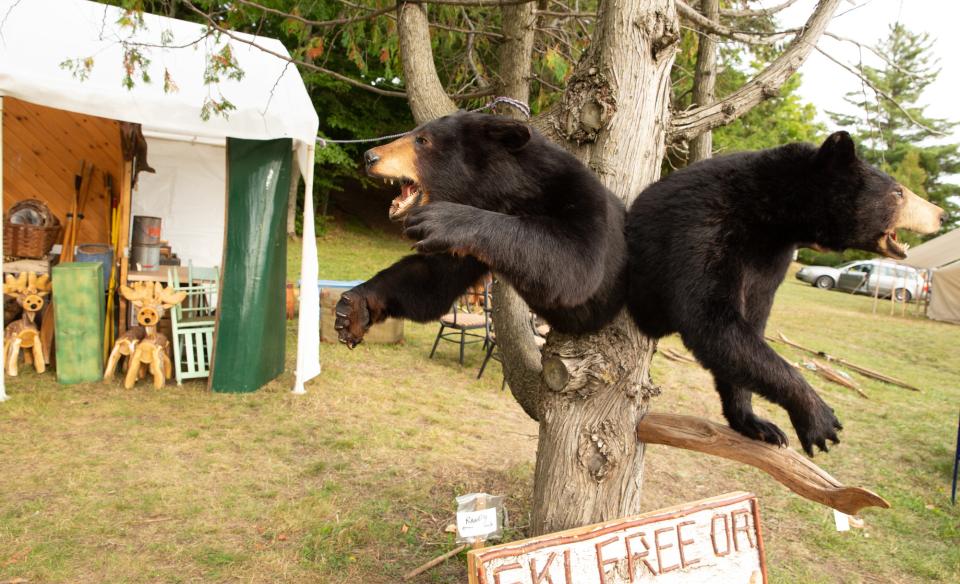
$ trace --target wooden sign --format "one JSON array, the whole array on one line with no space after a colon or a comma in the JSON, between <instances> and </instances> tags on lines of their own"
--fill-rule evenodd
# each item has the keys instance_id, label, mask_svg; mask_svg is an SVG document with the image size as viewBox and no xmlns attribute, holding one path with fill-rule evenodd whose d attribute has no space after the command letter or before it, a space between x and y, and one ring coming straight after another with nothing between
<instances>
[{"instance_id":1,"label":"wooden sign","mask_svg":"<svg viewBox=\"0 0 960 584\"><path fill-rule=\"evenodd\" d=\"M696 584L767 584L758 505L755 495L743 492L729 494L622 519L472 551L468 555L469 584L620 584L641 582Z\"/></svg>"}]
</instances>

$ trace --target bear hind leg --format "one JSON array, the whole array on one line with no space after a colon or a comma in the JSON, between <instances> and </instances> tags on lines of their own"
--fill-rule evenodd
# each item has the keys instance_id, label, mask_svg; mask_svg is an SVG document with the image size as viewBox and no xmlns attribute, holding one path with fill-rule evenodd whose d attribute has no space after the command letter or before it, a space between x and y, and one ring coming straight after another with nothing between
<instances>
[{"instance_id":1,"label":"bear hind leg","mask_svg":"<svg viewBox=\"0 0 960 584\"><path fill-rule=\"evenodd\" d=\"M708 325L681 329L681 336L698 360L717 378L724 379L734 387L748 388L787 410L804 450L812 456L814 445L827 452L827 441L839 442L838 432L842 428L833 411L803 378L800 374L784 361L742 317L724 311L721 306L710 314L716 315Z\"/></svg>"}]
</instances>

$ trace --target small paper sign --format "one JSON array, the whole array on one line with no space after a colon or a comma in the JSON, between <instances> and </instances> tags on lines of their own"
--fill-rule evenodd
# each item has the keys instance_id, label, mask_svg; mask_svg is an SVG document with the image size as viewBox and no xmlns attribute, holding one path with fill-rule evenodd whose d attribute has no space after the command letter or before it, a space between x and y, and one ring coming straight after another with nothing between
<instances>
[{"instance_id":1,"label":"small paper sign","mask_svg":"<svg viewBox=\"0 0 960 584\"><path fill-rule=\"evenodd\" d=\"M469 583L474 584L618 584L649 582L663 584L766 584L765 564L757 501L754 495L742 491L635 516L472 551L468 555Z\"/></svg>"},{"instance_id":2,"label":"small paper sign","mask_svg":"<svg viewBox=\"0 0 960 584\"><path fill-rule=\"evenodd\" d=\"M457 527L459 535L464 538L471 538L484 537L497 531L497 508L491 508L478 511L457 513Z\"/></svg>"},{"instance_id":3,"label":"small paper sign","mask_svg":"<svg viewBox=\"0 0 960 584\"><path fill-rule=\"evenodd\" d=\"M457 542L462 543L469 543L473 544L499 538L506 520L506 514L503 505L503 497L490 495L485 493L473 493L457 497Z\"/></svg>"}]
</instances>

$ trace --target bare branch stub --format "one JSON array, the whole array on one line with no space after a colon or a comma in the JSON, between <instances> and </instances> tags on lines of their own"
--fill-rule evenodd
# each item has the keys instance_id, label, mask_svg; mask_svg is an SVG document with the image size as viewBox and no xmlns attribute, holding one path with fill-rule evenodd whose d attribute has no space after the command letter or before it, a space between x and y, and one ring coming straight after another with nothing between
<instances>
[{"instance_id":1,"label":"bare branch stub","mask_svg":"<svg viewBox=\"0 0 960 584\"><path fill-rule=\"evenodd\" d=\"M567 90L564 94L558 109L553 118L554 128L558 135L577 144L595 141L602 130L609 123L617 109L615 92L607 76L594 66L585 71L575 73L569 78Z\"/></svg>"},{"instance_id":2,"label":"bare branch stub","mask_svg":"<svg viewBox=\"0 0 960 584\"><path fill-rule=\"evenodd\" d=\"M675 114L668 133L669 142L685 141L703 132L733 121L770 96L782 86L799 67L815 47L839 5L840 0L820 0L811 16L802 28L803 32L797 35L782 54L748 83L722 100L684 112Z\"/></svg>"}]
</instances>

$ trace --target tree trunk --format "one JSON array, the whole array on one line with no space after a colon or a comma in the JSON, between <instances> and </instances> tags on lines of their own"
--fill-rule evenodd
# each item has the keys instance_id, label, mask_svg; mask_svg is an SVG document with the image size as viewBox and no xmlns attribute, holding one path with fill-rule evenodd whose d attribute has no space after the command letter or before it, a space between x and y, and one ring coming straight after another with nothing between
<instances>
[{"instance_id":1,"label":"tree trunk","mask_svg":"<svg viewBox=\"0 0 960 584\"><path fill-rule=\"evenodd\" d=\"M715 98L715 88L717 64L717 42L711 34L706 32L701 32L699 38L697 64L694 78L693 93L693 104L697 106L704 106L713 102ZM692 163L708 159L712 156L712 131L708 129L691 140L688 161ZM713 22L719 22L719 0L702 0L700 9L706 18Z\"/></svg>"},{"instance_id":2,"label":"tree trunk","mask_svg":"<svg viewBox=\"0 0 960 584\"><path fill-rule=\"evenodd\" d=\"M498 279L493 286L493 319L504 376L514 397L529 416L535 420L539 420L540 397L540 351L536 344L528 306L509 284ZM501 85L498 89L500 94L525 103L529 101L530 81L536 17L534 3L502 7L502 16L504 40L499 48L500 73ZM513 107L503 107L503 113L518 120L524 116Z\"/></svg>"},{"instance_id":3,"label":"tree trunk","mask_svg":"<svg viewBox=\"0 0 960 584\"><path fill-rule=\"evenodd\" d=\"M540 421L531 532L541 534L634 514L640 511L644 445L636 440L636 427L646 410L649 398L658 392L648 375L655 343L638 332L625 312L600 332L579 337L550 334L539 364L522 301L511 289L503 287L495 300L495 318L505 373L518 402L531 417ZM804 30L782 56L756 78L721 103L702 106L671 119L669 108L670 73L680 32L674 0L602 0L590 48L575 69L560 103L531 124L575 154L598 175L601 181L628 205L643 187L658 179L668 136L674 140L688 139L738 116L778 89L809 53L840 0L821 0ZM400 4L398 26L405 78L412 112L419 123L450 113L456 108L442 89L433 60L424 5ZM526 101L528 88L520 87L529 70L525 9L516 8L504 13L503 93Z\"/></svg>"},{"instance_id":4,"label":"tree trunk","mask_svg":"<svg viewBox=\"0 0 960 584\"><path fill-rule=\"evenodd\" d=\"M397 8L398 34L406 88L410 107L415 119L418 124L455 112L457 108L453 101L448 97L439 78L433 58L428 21L426 11L426 5L400 3Z\"/></svg>"},{"instance_id":5,"label":"tree trunk","mask_svg":"<svg viewBox=\"0 0 960 584\"><path fill-rule=\"evenodd\" d=\"M647 409L648 398L656 393L648 371L656 343L640 334L625 311L611 325L592 335L573 337L551 333L543 352L539 445L534 482L534 494L531 531L537 535L639 513L642 488L644 445L636 440L635 428ZM593 43L571 77L563 99L549 117L556 138L596 172L605 185L628 205L647 184L658 179L669 120L669 77L678 37L678 22L672 1L633 2L629 0L605 0L602 4Z\"/></svg>"}]
</instances>

